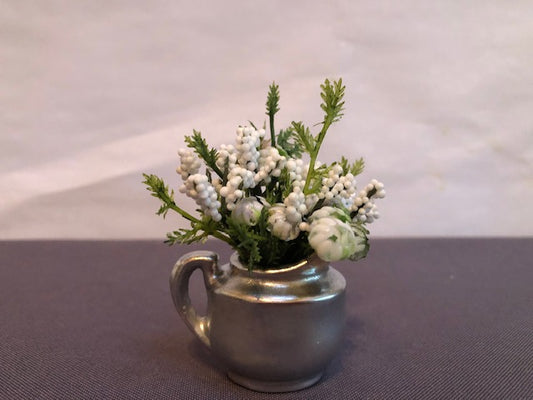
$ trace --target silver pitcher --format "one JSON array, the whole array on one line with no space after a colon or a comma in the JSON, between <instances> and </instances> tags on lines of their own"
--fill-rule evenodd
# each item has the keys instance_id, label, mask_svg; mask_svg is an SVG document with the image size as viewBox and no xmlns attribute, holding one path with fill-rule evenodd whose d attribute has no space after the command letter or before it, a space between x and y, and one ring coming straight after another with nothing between
<instances>
[{"instance_id":1,"label":"silver pitcher","mask_svg":"<svg viewBox=\"0 0 533 400\"><path fill-rule=\"evenodd\" d=\"M303 261L274 270L248 270L240 261L236 253L230 258L230 263L219 267L217 254L209 251L197 251L186 254L178 260L171 273L170 284L174 304L185 323L224 365L231 380L255 391L270 392L295 391L312 385L320 379L325 368L335 355L342 341L345 317L345 279L339 272L315 256ZM207 316L199 316L191 304L188 288L190 276L198 268L202 270L208 299Z\"/></svg>"}]
</instances>

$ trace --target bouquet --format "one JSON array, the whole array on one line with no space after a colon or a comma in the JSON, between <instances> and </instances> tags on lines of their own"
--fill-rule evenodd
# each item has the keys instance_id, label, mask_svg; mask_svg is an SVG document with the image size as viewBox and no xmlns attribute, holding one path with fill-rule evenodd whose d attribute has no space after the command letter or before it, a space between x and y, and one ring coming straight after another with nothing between
<instances>
[{"instance_id":1,"label":"bouquet","mask_svg":"<svg viewBox=\"0 0 533 400\"><path fill-rule=\"evenodd\" d=\"M193 130L193 134L185 137L186 148L178 150L180 161L177 171L183 181L178 191L195 200L198 208L193 216L174 201L174 191L169 189L162 179L152 174L143 174L146 187L162 204L156 214L166 216L168 211L175 211L190 222L190 228L181 229L168 233L166 242L170 244L203 242L210 236L226 242L238 252L241 261L251 269L275 269L308 257L313 254L328 262L346 259L357 260L365 257L369 249L367 224L380 217L374 201L385 196L384 184L374 179L358 192L355 178L364 170L363 158L351 162L344 157L330 164L321 163L317 158L323 141L330 127L343 117L345 87L340 79L334 82L327 79L320 87L324 116L315 135L303 122L292 122L290 126L275 133L274 116L279 110L279 87L274 83L270 84L266 105L270 136L266 130L266 121L260 130L252 123L237 128L235 144L210 148L200 132Z\"/></svg>"}]
</instances>

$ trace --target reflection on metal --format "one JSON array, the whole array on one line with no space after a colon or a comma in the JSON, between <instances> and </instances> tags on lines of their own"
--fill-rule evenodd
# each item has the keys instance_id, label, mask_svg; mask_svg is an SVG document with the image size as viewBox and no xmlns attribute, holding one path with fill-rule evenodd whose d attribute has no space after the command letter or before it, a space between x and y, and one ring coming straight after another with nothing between
<instances>
[{"instance_id":1,"label":"reflection on metal","mask_svg":"<svg viewBox=\"0 0 533 400\"><path fill-rule=\"evenodd\" d=\"M171 274L170 283L173 300L180 315L187 325L226 367L230 378L237 383L254 390L272 392L299 390L316 383L320 378L326 366L336 353L341 342L345 316L344 303L345 280L341 274L323 261L315 257L278 270L250 271L239 262L237 254L233 255L229 264L219 267L217 254L210 252L200 251L190 253L178 260ZM191 305L188 290L189 279L193 271L198 268L202 270L208 298L208 308L206 317L199 317Z\"/></svg>"}]
</instances>

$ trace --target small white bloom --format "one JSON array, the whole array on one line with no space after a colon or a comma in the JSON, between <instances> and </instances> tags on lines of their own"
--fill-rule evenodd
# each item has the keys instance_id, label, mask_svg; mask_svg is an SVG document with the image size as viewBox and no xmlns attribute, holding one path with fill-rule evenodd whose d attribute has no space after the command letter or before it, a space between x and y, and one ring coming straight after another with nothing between
<instances>
[{"instance_id":1,"label":"small white bloom","mask_svg":"<svg viewBox=\"0 0 533 400\"><path fill-rule=\"evenodd\" d=\"M314 221L311 225L308 239L311 246L319 257L326 261L336 261L349 258L355 253L363 250L365 246L364 240L355 235L350 225L333 217L322 217Z\"/></svg>"},{"instance_id":2,"label":"small white bloom","mask_svg":"<svg viewBox=\"0 0 533 400\"><path fill-rule=\"evenodd\" d=\"M350 211L355 212L354 221L369 223L373 222L375 219L379 218L379 213L374 202L375 199L384 198L386 193L385 192L383 183L382 183L374 179L360 191L358 195L354 200Z\"/></svg>"},{"instance_id":3,"label":"small white bloom","mask_svg":"<svg viewBox=\"0 0 533 400\"><path fill-rule=\"evenodd\" d=\"M261 198L251 197L244 198L236 203L234 208L231 214L232 219L237 222L252 226L256 225L260 217L262 209L267 203L265 199Z\"/></svg>"},{"instance_id":4,"label":"small white bloom","mask_svg":"<svg viewBox=\"0 0 533 400\"><path fill-rule=\"evenodd\" d=\"M299 222L295 224L288 221L286 213L286 207L282 204L278 204L269 208L268 228L274 236L286 241L295 239L299 235L300 231L299 226Z\"/></svg>"},{"instance_id":5,"label":"small white bloom","mask_svg":"<svg viewBox=\"0 0 533 400\"><path fill-rule=\"evenodd\" d=\"M197 174L202 164L200 160L197 156L192 149L185 149L181 148L183 149L179 149L178 154L180 158L180 164L177 168L176 171L181 177L184 181L191 175Z\"/></svg>"},{"instance_id":6,"label":"small white bloom","mask_svg":"<svg viewBox=\"0 0 533 400\"><path fill-rule=\"evenodd\" d=\"M342 222L350 222L350 217L343 210L336 207L325 206L313 212L313 213L309 219L309 221L312 223L322 218L331 217L339 220Z\"/></svg>"},{"instance_id":7,"label":"small white bloom","mask_svg":"<svg viewBox=\"0 0 533 400\"><path fill-rule=\"evenodd\" d=\"M215 188L208 180L208 176L201 174L193 174L188 177L180 188L180 192L184 193L195 200L196 204L200 206L202 210L205 214L211 216L216 221L220 221L222 217L219 211L221 204L218 200L218 196Z\"/></svg>"}]
</instances>

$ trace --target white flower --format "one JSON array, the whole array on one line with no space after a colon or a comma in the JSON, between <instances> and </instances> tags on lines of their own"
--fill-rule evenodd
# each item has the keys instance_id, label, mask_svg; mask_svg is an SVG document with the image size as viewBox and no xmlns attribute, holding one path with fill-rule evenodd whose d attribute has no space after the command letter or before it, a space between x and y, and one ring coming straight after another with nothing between
<instances>
[{"instance_id":1,"label":"white flower","mask_svg":"<svg viewBox=\"0 0 533 400\"><path fill-rule=\"evenodd\" d=\"M208 181L208 176L201 174L194 174L189 176L179 190L195 200L196 204L199 205L204 213L212 218L216 221L219 221L223 218L219 211L221 204L218 200L218 196L214 186Z\"/></svg>"},{"instance_id":2,"label":"white flower","mask_svg":"<svg viewBox=\"0 0 533 400\"><path fill-rule=\"evenodd\" d=\"M262 129L258 131L251 127L246 126L237 128L237 138L235 147L237 154L237 160L238 164L250 171L255 171L258 165L259 153L259 149L261 142L261 138L265 136L265 131Z\"/></svg>"},{"instance_id":3,"label":"white flower","mask_svg":"<svg viewBox=\"0 0 533 400\"><path fill-rule=\"evenodd\" d=\"M260 155L258 161L258 171L255 175L254 179L256 184L263 181L263 182L268 183L271 181L271 176L279 176L283 167L284 167L286 159L281 155L279 153L278 149L269 146L259 151Z\"/></svg>"},{"instance_id":4,"label":"white flower","mask_svg":"<svg viewBox=\"0 0 533 400\"><path fill-rule=\"evenodd\" d=\"M273 205L269 210L268 227L274 236L286 241L291 240L297 238L300 232L299 223L295 224L288 221L286 213L286 207L282 204Z\"/></svg>"},{"instance_id":5,"label":"white flower","mask_svg":"<svg viewBox=\"0 0 533 400\"><path fill-rule=\"evenodd\" d=\"M232 219L237 222L252 226L256 225L260 217L263 208L266 203L266 199L253 197L248 197L243 199L236 203L234 208L231 214Z\"/></svg>"},{"instance_id":6,"label":"white flower","mask_svg":"<svg viewBox=\"0 0 533 400\"><path fill-rule=\"evenodd\" d=\"M331 217L339 220L342 222L350 222L350 216L346 214L343 210L336 207L325 206L313 212L313 213L309 219L311 223L315 222L322 218Z\"/></svg>"},{"instance_id":7,"label":"white flower","mask_svg":"<svg viewBox=\"0 0 533 400\"><path fill-rule=\"evenodd\" d=\"M197 174L202 164L200 160L193 150L189 149L179 149L178 154L180 157L180 164L175 171L180 174L181 178L185 181L190 175Z\"/></svg>"},{"instance_id":8,"label":"white flower","mask_svg":"<svg viewBox=\"0 0 533 400\"><path fill-rule=\"evenodd\" d=\"M218 157L216 163L218 167L219 167L222 171L225 167L226 162L230 171L235 165L237 161L236 148L232 145L228 145L222 144L218 152Z\"/></svg>"},{"instance_id":9,"label":"white flower","mask_svg":"<svg viewBox=\"0 0 533 400\"><path fill-rule=\"evenodd\" d=\"M349 258L355 253L364 250L365 246L364 240L355 235L350 225L333 217L326 216L315 220L311 225L308 239L311 246L319 257L324 260L330 262Z\"/></svg>"},{"instance_id":10,"label":"white flower","mask_svg":"<svg viewBox=\"0 0 533 400\"><path fill-rule=\"evenodd\" d=\"M237 165L235 165L230 171L228 175L228 180L225 186L220 187L219 192L221 196L225 198L227 209L231 211L235 208L235 203L239 200L244 197L243 189L254 187L255 185L253 172Z\"/></svg>"},{"instance_id":11,"label":"white flower","mask_svg":"<svg viewBox=\"0 0 533 400\"><path fill-rule=\"evenodd\" d=\"M351 211L356 213L354 217L354 221L370 223L379 218L379 213L373 199L384 198L386 194L383 183L373 179L358 195L354 200Z\"/></svg>"},{"instance_id":12,"label":"white flower","mask_svg":"<svg viewBox=\"0 0 533 400\"><path fill-rule=\"evenodd\" d=\"M299 187L295 187L291 193L285 198L284 202L285 208L285 214L288 221L292 224L299 224L302 220L302 215L306 215L308 211L305 202L305 196Z\"/></svg>"}]
</instances>

